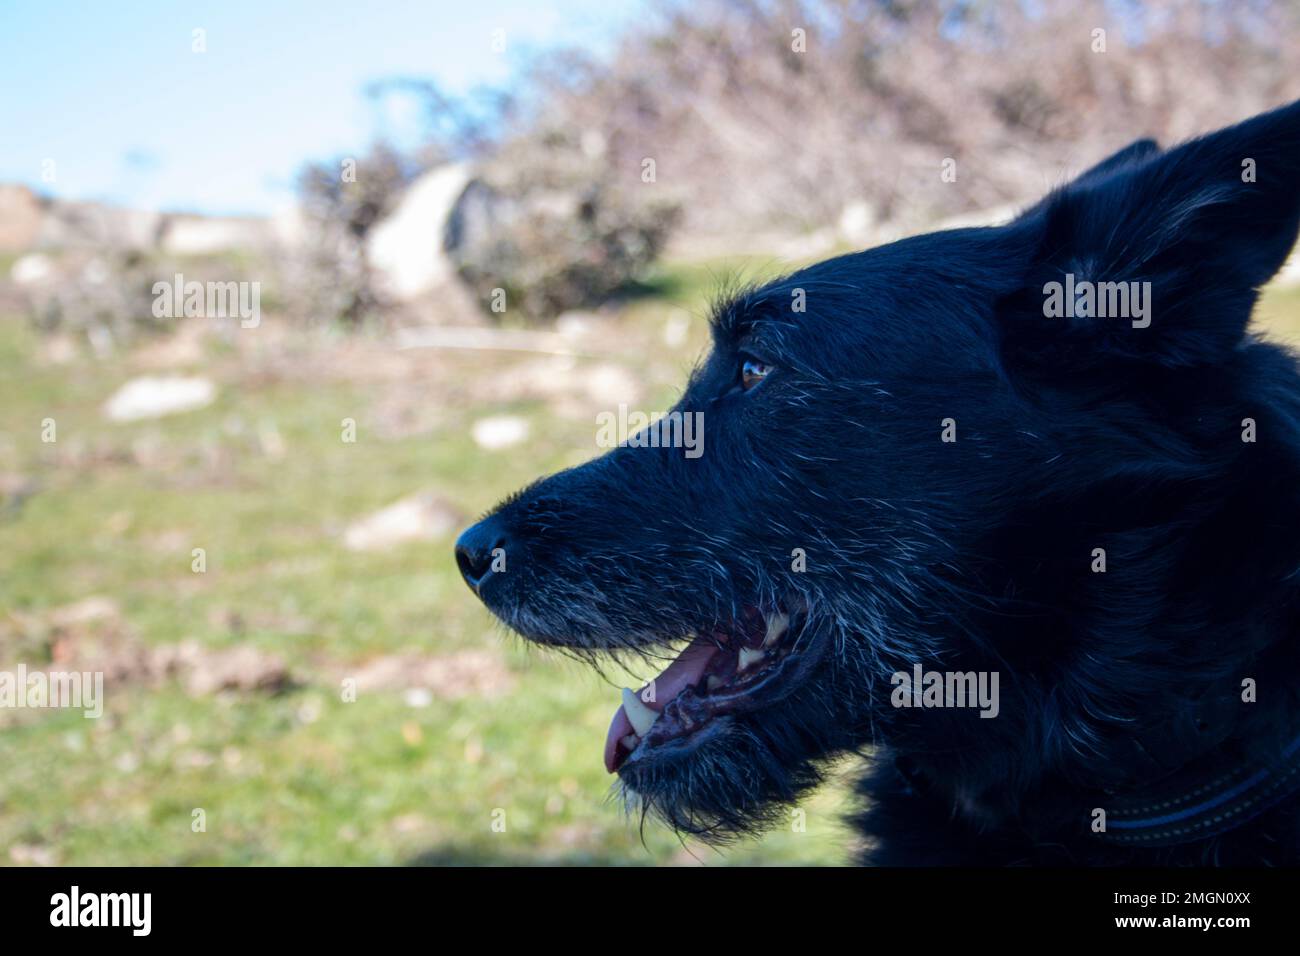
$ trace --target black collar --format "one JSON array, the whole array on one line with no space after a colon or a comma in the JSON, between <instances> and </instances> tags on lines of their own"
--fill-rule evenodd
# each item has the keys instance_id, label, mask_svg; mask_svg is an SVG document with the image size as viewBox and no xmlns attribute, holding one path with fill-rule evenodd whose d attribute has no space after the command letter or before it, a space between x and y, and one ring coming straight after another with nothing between
<instances>
[{"instance_id":1,"label":"black collar","mask_svg":"<svg viewBox=\"0 0 1300 956\"><path fill-rule=\"evenodd\" d=\"M1235 676L1188 698L1167 717L1137 730L1109 750L1110 759L1100 771L1103 791L1089 809L1092 833L1106 842L1131 846L1167 846L1190 842L1230 830L1300 790L1300 736L1276 748L1264 748L1259 733L1249 725L1257 705L1244 703ZM1104 831L1095 821L1097 808L1106 811Z\"/></svg>"},{"instance_id":2,"label":"black collar","mask_svg":"<svg viewBox=\"0 0 1300 956\"><path fill-rule=\"evenodd\" d=\"M1265 758L1237 759L1228 771L1222 770L1231 754L1221 748L1209 762L1221 769L1207 774L1201 761L1174 774L1145 792L1107 795L1098 804L1106 813L1104 830L1093 828L1097 837L1111 843L1133 846L1168 846L1190 842L1219 834L1241 825L1300 790L1300 735L1275 754Z\"/></svg>"}]
</instances>

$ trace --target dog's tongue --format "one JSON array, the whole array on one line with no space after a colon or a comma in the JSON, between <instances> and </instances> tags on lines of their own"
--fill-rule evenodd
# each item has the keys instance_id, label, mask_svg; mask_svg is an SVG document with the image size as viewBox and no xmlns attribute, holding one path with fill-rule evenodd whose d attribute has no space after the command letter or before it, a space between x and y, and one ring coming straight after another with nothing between
<instances>
[{"instance_id":1,"label":"dog's tongue","mask_svg":"<svg viewBox=\"0 0 1300 956\"><path fill-rule=\"evenodd\" d=\"M644 701L651 710L659 711L682 691L699 680L709 662L718 650L717 646L708 639L697 638L680 653L654 680L654 701ZM624 709L621 705L614 715L608 732L604 750L604 762L608 772L615 773L619 740L635 731ZM644 691L644 686L637 694Z\"/></svg>"}]
</instances>

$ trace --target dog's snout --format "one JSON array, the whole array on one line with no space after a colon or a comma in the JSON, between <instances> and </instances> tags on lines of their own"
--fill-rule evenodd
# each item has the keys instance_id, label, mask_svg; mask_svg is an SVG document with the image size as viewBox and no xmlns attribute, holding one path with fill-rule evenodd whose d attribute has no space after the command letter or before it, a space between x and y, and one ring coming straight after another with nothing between
<instances>
[{"instance_id":1,"label":"dog's snout","mask_svg":"<svg viewBox=\"0 0 1300 956\"><path fill-rule=\"evenodd\" d=\"M497 561L505 555L509 543L504 524L499 515L491 515L466 529L458 538L455 547L456 560L460 571L467 584L478 593L494 572Z\"/></svg>"}]
</instances>

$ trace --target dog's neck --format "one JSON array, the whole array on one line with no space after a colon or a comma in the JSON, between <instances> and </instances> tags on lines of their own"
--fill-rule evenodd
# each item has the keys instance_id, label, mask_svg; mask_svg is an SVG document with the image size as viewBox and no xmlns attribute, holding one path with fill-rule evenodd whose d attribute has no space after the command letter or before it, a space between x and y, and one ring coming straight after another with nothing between
<instances>
[{"instance_id":1,"label":"dog's neck","mask_svg":"<svg viewBox=\"0 0 1300 956\"><path fill-rule=\"evenodd\" d=\"M941 802L945 810L975 830L1019 833L1033 842L1058 839L1064 827L1079 839L1122 848L1152 848L1177 846L1211 838L1242 826L1300 791L1300 734L1278 746L1239 747L1235 740L1204 751L1174 771L1154 780L1123 787L1075 785L1055 780L1043 787L1056 792L1058 798L1042 803L1066 810L1051 819L1035 818L1036 793L1017 802L1014 813L1002 795L964 785L932 761L907 753L894 755L894 766L919 796Z\"/></svg>"},{"instance_id":2,"label":"dog's neck","mask_svg":"<svg viewBox=\"0 0 1300 956\"><path fill-rule=\"evenodd\" d=\"M1002 698L1000 719L982 720L948 710L898 716L893 750L902 774L979 829L1016 827L1044 837L1055 828L1072 827L1117 844L1156 846L1199 839L1236 826L1300 789L1300 577L1287 567L1292 516L1260 512L1282 498L1254 491L1223 495L1192 525L1107 533L1113 566L1080 588L1043 575L1038 554L1027 549L1033 568L1014 568L999 592L1017 597L953 628L947 666L958 671L1000 670ZM1231 556L1278 555L1275 565L1240 573ZM1043 806L1073 806L1071 819L1036 819ZM1061 551L1073 557L1090 553L1087 539L1067 540ZM1115 555L1140 564L1141 575L1113 562ZM1105 830L1092 830L1096 810L1104 811ZM1178 514L1194 513L1188 502L1177 502ZM1045 790L1059 796L1054 802L1039 799ZM1063 649L1073 662L1059 667Z\"/></svg>"}]
</instances>

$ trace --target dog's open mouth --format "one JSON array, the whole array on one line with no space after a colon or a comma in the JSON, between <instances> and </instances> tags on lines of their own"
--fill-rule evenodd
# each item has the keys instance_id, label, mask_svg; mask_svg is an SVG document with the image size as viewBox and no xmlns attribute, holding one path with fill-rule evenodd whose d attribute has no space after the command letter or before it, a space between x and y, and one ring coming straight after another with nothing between
<instances>
[{"instance_id":1,"label":"dog's open mouth","mask_svg":"<svg viewBox=\"0 0 1300 956\"><path fill-rule=\"evenodd\" d=\"M605 768L612 774L629 761L642 759L661 748L679 746L703 732L718 716L763 708L786 696L798 683L794 674L806 662L808 654L795 650L803 622L800 615L749 608L729 629L695 637L657 678L637 691L623 689L623 704L615 713L606 738L604 753Z\"/></svg>"}]
</instances>

